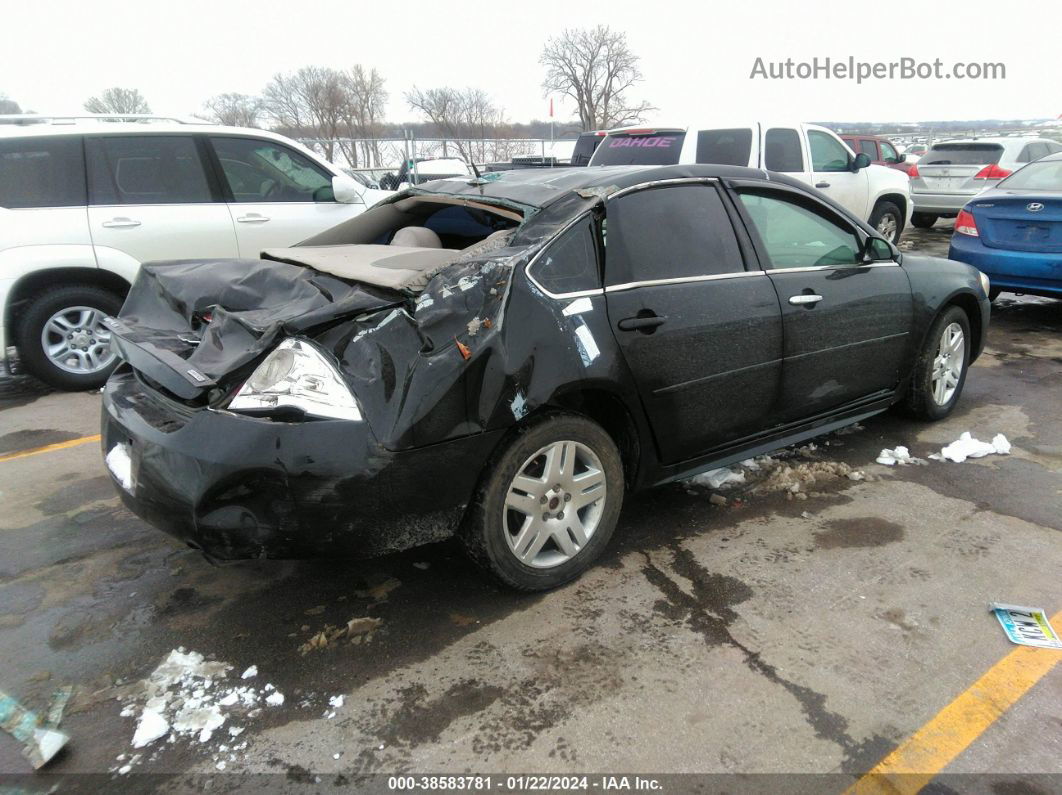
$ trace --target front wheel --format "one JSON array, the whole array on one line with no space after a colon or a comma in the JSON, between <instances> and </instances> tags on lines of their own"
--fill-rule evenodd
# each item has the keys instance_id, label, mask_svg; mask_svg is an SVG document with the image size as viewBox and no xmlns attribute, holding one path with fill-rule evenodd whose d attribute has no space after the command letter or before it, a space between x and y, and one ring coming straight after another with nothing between
<instances>
[{"instance_id":1,"label":"front wheel","mask_svg":"<svg viewBox=\"0 0 1062 795\"><path fill-rule=\"evenodd\" d=\"M21 314L17 327L17 340L21 362L30 373L51 386L65 390L87 390L101 387L118 362L110 346L110 332L103 322L105 316L117 314L122 305L122 298L108 290L91 286L72 285L52 289L38 295Z\"/></svg>"},{"instance_id":2,"label":"front wheel","mask_svg":"<svg viewBox=\"0 0 1062 795\"><path fill-rule=\"evenodd\" d=\"M922 350L916 360L909 391L904 405L908 413L920 419L935 421L947 417L953 410L961 394L969 366L971 339L969 320L965 312L957 306L951 306L938 316L931 327Z\"/></svg>"},{"instance_id":3,"label":"front wheel","mask_svg":"<svg viewBox=\"0 0 1062 795\"><path fill-rule=\"evenodd\" d=\"M501 582L518 590L535 591L550 589L574 579L591 565L607 544L616 526L624 495L624 469L615 443L601 427L586 418L573 415L554 415L519 431L489 463L462 530L462 538L471 557Z\"/></svg>"},{"instance_id":4,"label":"front wheel","mask_svg":"<svg viewBox=\"0 0 1062 795\"><path fill-rule=\"evenodd\" d=\"M887 240L895 245L898 244L903 228L904 218L898 206L891 202L884 201L877 204L869 220L869 224L873 227Z\"/></svg>"}]
</instances>

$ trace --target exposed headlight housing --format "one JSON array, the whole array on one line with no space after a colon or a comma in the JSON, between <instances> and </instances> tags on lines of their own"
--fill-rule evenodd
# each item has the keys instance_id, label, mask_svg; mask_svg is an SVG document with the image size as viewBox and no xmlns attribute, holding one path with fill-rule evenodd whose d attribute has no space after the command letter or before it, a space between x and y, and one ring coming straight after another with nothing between
<instances>
[{"instance_id":1,"label":"exposed headlight housing","mask_svg":"<svg viewBox=\"0 0 1062 795\"><path fill-rule=\"evenodd\" d=\"M227 408L233 412L266 413L289 409L314 417L360 421L362 416L356 400L336 369L317 347L305 340L287 339L268 355L232 399Z\"/></svg>"},{"instance_id":2,"label":"exposed headlight housing","mask_svg":"<svg viewBox=\"0 0 1062 795\"><path fill-rule=\"evenodd\" d=\"M988 297L990 294L990 280L988 276L984 273L979 271L980 282L984 293Z\"/></svg>"}]
</instances>

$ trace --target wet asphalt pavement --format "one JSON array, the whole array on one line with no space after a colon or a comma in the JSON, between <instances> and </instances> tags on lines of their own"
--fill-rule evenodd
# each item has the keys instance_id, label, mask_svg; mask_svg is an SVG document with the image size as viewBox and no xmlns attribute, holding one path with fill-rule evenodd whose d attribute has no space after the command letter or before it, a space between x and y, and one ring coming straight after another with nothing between
<instances>
[{"instance_id":1,"label":"wet asphalt pavement","mask_svg":"<svg viewBox=\"0 0 1062 795\"><path fill-rule=\"evenodd\" d=\"M228 788L263 782L283 788L343 783L364 772L818 773L812 790L842 790L933 716L1013 648L984 606L991 599L1062 610L1062 302L1006 296L996 306L986 352L971 371L958 411L945 422L924 426L892 412L788 455L775 473L749 473L749 483L726 491L727 506L712 505L708 488L672 485L629 499L613 542L600 564L580 580L553 593L529 596L506 592L485 581L452 544L442 544L374 561L248 562L216 567L120 508L94 442L59 446L98 433L99 395L51 393L27 377L0 380L0 456L53 444L51 452L0 461L0 689L39 709L60 684L77 687L61 726L73 739L48 771L76 775L58 782L66 789L95 789L110 783ZM230 681L254 663L259 687L268 682L285 695L284 705L228 713L225 727L203 744L190 736L132 751L135 717L120 715L125 704L143 705L140 681L178 646L231 665ZM1062 666L1057 666L944 768L944 774L994 773L988 778L941 779L936 791L1048 792L1062 776ZM1015 445L1010 456L892 469L873 463L881 448L903 445L922 458L968 430L985 441L1002 432ZM904 249L946 254L949 227L907 234ZM0 775L30 771L14 740L0 733Z\"/></svg>"}]
</instances>

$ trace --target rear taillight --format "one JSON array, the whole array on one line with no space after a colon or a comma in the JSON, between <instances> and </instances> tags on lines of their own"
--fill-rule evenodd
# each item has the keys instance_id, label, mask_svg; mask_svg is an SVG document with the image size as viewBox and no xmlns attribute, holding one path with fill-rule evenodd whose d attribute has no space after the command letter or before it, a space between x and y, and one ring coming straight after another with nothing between
<instances>
[{"instance_id":1,"label":"rear taillight","mask_svg":"<svg viewBox=\"0 0 1062 795\"><path fill-rule=\"evenodd\" d=\"M992 164L979 171L974 177L974 179L1001 179L1011 175L1012 171L1000 167L996 164Z\"/></svg>"},{"instance_id":2,"label":"rear taillight","mask_svg":"<svg viewBox=\"0 0 1062 795\"><path fill-rule=\"evenodd\" d=\"M979 234L974 217L971 213L965 210L961 210L956 219L954 229L955 233L970 236L979 237Z\"/></svg>"},{"instance_id":3,"label":"rear taillight","mask_svg":"<svg viewBox=\"0 0 1062 795\"><path fill-rule=\"evenodd\" d=\"M912 179L919 178L920 174L916 164L911 164L908 171L908 176Z\"/></svg>"}]
</instances>

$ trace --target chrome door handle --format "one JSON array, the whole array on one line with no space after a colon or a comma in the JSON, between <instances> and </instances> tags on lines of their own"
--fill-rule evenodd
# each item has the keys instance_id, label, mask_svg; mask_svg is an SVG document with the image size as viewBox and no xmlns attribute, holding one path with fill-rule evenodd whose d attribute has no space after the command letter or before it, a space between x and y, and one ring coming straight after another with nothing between
<instances>
[{"instance_id":1,"label":"chrome door handle","mask_svg":"<svg viewBox=\"0 0 1062 795\"><path fill-rule=\"evenodd\" d=\"M815 294L803 294L791 296L788 300L791 305L813 305L823 300L823 296Z\"/></svg>"},{"instance_id":2,"label":"chrome door handle","mask_svg":"<svg viewBox=\"0 0 1062 795\"><path fill-rule=\"evenodd\" d=\"M102 226L108 228L126 228L137 227L141 225L141 222L127 217L116 217L106 221L102 222Z\"/></svg>"},{"instance_id":3,"label":"chrome door handle","mask_svg":"<svg viewBox=\"0 0 1062 795\"><path fill-rule=\"evenodd\" d=\"M819 189L831 187L829 182L822 181L815 184L815 187Z\"/></svg>"},{"instance_id":4,"label":"chrome door handle","mask_svg":"<svg viewBox=\"0 0 1062 795\"><path fill-rule=\"evenodd\" d=\"M249 213L249 214L237 217L237 222L244 223L261 223L268 222L271 218L257 213Z\"/></svg>"}]
</instances>

